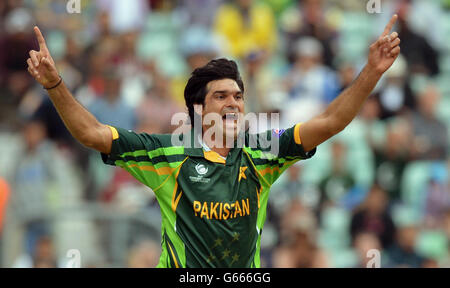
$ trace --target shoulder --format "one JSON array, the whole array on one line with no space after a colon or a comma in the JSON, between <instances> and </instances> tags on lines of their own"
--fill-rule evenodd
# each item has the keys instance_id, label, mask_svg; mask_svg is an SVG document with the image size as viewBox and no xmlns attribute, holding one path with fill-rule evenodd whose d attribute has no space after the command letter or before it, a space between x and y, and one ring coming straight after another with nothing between
<instances>
[{"instance_id":1,"label":"shoulder","mask_svg":"<svg viewBox=\"0 0 450 288\"><path fill-rule=\"evenodd\" d=\"M155 144L159 147L169 147L180 146L176 144L179 142L177 141L182 141L184 135L182 134L151 134L143 133L146 135L153 138L155 142Z\"/></svg>"}]
</instances>

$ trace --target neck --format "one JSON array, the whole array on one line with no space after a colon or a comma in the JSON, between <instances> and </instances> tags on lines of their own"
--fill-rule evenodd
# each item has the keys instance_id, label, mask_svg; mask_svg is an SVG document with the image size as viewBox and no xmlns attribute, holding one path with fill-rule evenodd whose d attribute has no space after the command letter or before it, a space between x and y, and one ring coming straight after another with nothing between
<instances>
[{"instance_id":1,"label":"neck","mask_svg":"<svg viewBox=\"0 0 450 288\"><path fill-rule=\"evenodd\" d=\"M209 137L206 138L208 139L203 139L205 144L213 151L224 157L226 157L231 149L232 148L227 148L225 144L226 141L225 140L223 144L220 146L224 148L218 148L217 146L217 142L216 144L215 139L209 139Z\"/></svg>"},{"instance_id":2,"label":"neck","mask_svg":"<svg viewBox=\"0 0 450 288\"><path fill-rule=\"evenodd\" d=\"M229 148L218 148L214 147L210 149L215 152L224 157L227 157L228 154L231 149Z\"/></svg>"}]
</instances>

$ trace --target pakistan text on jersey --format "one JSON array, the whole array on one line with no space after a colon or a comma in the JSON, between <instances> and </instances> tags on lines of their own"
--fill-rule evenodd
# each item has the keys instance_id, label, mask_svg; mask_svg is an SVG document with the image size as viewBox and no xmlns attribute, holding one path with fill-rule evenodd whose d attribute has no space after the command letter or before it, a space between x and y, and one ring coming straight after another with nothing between
<instances>
[{"instance_id":1,"label":"pakistan text on jersey","mask_svg":"<svg viewBox=\"0 0 450 288\"><path fill-rule=\"evenodd\" d=\"M235 218L239 216L241 217L245 216L250 215L250 211L249 198L240 200L242 202L237 201L233 203L213 202L207 202L193 201L193 209L196 216L202 218L210 219L225 220Z\"/></svg>"}]
</instances>

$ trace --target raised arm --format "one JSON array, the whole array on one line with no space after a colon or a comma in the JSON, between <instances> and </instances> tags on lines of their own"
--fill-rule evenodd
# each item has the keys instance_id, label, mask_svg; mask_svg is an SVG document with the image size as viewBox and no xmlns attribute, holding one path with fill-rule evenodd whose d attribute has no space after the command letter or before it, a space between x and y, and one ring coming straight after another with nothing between
<instances>
[{"instance_id":1,"label":"raised arm","mask_svg":"<svg viewBox=\"0 0 450 288\"><path fill-rule=\"evenodd\" d=\"M323 113L302 124L299 130L300 138L305 151L309 151L344 129L356 116L365 100L370 94L376 85L383 73L393 64L400 52L398 33L396 32L389 34L397 19L397 15L393 15L382 34L377 41L370 45L369 54L367 63L359 75L350 86L341 93L327 108Z\"/></svg>"},{"instance_id":2,"label":"raised arm","mask_svg":"<svg viewBox=\"0 0 450 288\"><path fill-rule=\"evenodd\" d=\"M111 149L112 141L112 133L110 129L107 125L102 124L78 102L75 99L65 85L59 75L54 62L47 47L43 36L38 27L34 27L34 31L36 35L39 45L39 51L29 51L30 56L27 60L28 70L37 82L39 82L48 92L50 98L64 123L74 138L84 145L88 147L104 153L109 154Z\"/></svg>"}]
</instances>

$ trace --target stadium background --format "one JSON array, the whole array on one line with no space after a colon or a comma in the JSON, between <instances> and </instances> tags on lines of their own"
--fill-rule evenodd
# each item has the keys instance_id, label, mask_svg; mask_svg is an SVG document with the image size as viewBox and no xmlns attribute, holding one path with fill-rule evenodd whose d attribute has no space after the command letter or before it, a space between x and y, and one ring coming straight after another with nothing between
<instances>
[{"instance_id":1,"label":"stadium background","mask_svg":"<svg viewBox=\"0 0 450 288\"><path fill-rule=\"evenodd\" d=\"M99 155L74 142L58 117L45 92L26 72L28 50L39 49L31 28L37 23L43 32L60 73L75 97L103 123L153 133L169 133L174 128L169 125L172 113L184 111L183 89L191 70L215 57L226 56L238 61L246 87L245 99L247 112L280 112L282 128L306 120L317 114L349 84L364 64L368 46L378 36L393 13L398 13L400 18L395 29L400 33L402 54L382 79L356 119L339 135L321 145L313 159L296 164L286 172L272 188L262 240L262 267L366 267L368 249L379 249L383 267L450 267L450 211L449 162L448 158L450 114L450 0L380 1L381 13L368 13L365 0L230 0L187 0L183 1L143 0L81 0L81 14L66 12L66 0L8 0L0 2L0 237L0 266L5 267L64 267L68 262L67 251L75 248L81 252L81 267L154 267L159 259L160 223L159 208L151 191L120 170L103 165Z\"/></svg>"}]
</instances>

